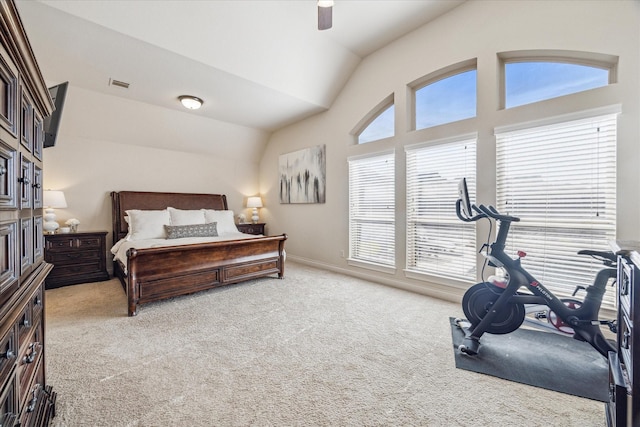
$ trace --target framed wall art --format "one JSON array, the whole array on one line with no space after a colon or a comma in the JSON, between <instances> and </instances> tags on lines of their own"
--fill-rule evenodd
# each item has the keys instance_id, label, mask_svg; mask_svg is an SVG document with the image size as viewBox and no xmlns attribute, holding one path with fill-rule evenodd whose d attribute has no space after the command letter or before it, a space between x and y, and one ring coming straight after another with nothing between
<instances>
[{"instance_id":1,"label":"framed wall art","mask_svg":"<svg viewBox=\"0 0 640 427\"><path fill-rule=\"evenodd\" d=\"M279 156L279 191L280 203L284 204L305 203L325 203L326 175L326 151L325 144L288 153Z\"/></svg>"}]
</instances>

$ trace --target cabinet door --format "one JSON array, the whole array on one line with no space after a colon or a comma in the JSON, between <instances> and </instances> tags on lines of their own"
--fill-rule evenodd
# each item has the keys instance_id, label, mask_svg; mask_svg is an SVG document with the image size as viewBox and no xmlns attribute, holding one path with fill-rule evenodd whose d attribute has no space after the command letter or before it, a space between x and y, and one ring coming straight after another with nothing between
<instances>
[{"instance_id":1,"label":"cabinet door","mask_svg":"<svg viewBox=\"0 0 640 427\"><path fill-rule=\"evenodd\" d=\"M20 234L20 276L29 273L33 264L34 255L33 248L34 237L33 228L33 223L32 218L24 218L20 220L21 233Z\"/></svg>"},{"instance_id":2,"label":"cabinet door","mask_svg":"<svg viewBox=\"0 0 640 427\"><path fill-rule=\"evenodd\" d=\"M0 141L0 209L17 209L16 186L16 158L17 152L7 145Z\"/></svg>"},{"instance_id":3,"label":"cabinet door","mask_svg":"<svg viewBox=\"0 0 640 427\"><path fill-rule=\"evenodd\" d=\"M0 59L0 126L9 132L14 137L16 136L17 128L16 124L17 122L16 106L17 102L17 78L1 57Z\"/></svg>"},{"instance_id":4,"label":"cabinet door","mask_svg":"<svg viewBox=\"0 0 640 427\"><path fill-rule=\"evenodd\" d=\"M17 289L18 283L18 266L17 262L18 246L18 230L16 221L0 223L0 304L4 303L8 296Z\"/></svg>"},{"instance_id":5,"label":"cabinet door","mask_svg":"<svg viewBox=\"0 0 640 427\"><path fill-rule=\"evenodd\" d=\"M20 138L21 144L31 153L33 146L33 109L31 104L26 94L22 92L21 102L21 106L20 129L21 127Z\"/></svg>"},{"instance_id":6,"label":"cabinet door","mask_svg":"<svg viewBox=\"0 0 640 427\"><path fill-rule=\"evenodd\" d=\"M44 232L42 226L42 216L33 216L33 263L37 265L42 261L44 261Z\"/></svg>"},{"instance_id":7,"label":"cabinet door","mask_svg":"<svg viewBox=\"0 0 640 427\"><path fill-rule=\"evenodd\" d=\"M34 216L33 219L33 227L34 241L33 248L34 264L37 265L44 260L44 245L43 222L43 216Z\"/></svg>"},{"instance_id":8,"label":"cabinet door","mask_svg":"<svg viewBox=\"0 0 640 427\"><path fill-rule=\"evenodd\" d=\"M43 192L42 188L43 176L42 169L38 165L34 163L33 170L32 195L33 207L34 209L43 208Z\"/></svg>"},{"instance_id":9,"label":"cabinet door","mask_svg":"<svg viewBox=\"0 0 640 427\"><path fill-rule=\"evenodd\" d=\"M32 184L33 168L33 164L24 154L20 153L20 175L18 179L20 191L20 209L31 208L32 204Z\"/></svg>"},{"instance_id":10,"label":"cabinet door","mask_svg":"<svg viewBox=\"0 0 640 427\"><path fill-rule=\"evenodd\" d=\"M33 131L33 151L34 157L41 161L42 161L43 148L44 138L44 128L43 121L39 114L33 109L33 122L34 126Z\"/></svg>"}]
</instances>

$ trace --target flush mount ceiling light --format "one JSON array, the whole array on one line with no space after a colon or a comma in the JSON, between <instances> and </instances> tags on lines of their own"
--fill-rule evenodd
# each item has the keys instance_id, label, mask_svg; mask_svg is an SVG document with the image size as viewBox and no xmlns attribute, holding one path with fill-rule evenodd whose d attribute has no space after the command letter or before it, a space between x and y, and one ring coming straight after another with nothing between
<instances>
[{"instance_id":1,"label":"flush mount ceiling light","mask_svg":"<svg viewBox=\"0 0 640 427\"><path fill-rule=\"evenodd\" d=\"M188 109L192 109L193 110L198 109L202 106L203 102L203 100L197 97L193 96L185 95L183 95L178 97L178 98L184 107Z\"/></svg>"}]
</instances>

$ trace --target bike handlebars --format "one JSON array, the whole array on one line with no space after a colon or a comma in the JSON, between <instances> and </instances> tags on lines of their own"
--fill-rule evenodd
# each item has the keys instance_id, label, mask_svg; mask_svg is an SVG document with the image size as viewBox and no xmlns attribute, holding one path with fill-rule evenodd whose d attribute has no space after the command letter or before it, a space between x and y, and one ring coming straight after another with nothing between
<instances>
[{"instance_id":1,"label":"bike handlebars","mask_svg":"<svg viewBox=\"0 0 640 427\"><path fill-rule=\"evenodd\" d=\"M512 222L516 222L520 221L520 218L512 216L500 214L493 206L489 205L488 207L481 204L477 208L481 212L490 217L497 220L504 221ZM472 207L476 208L473 204Z\"/></svg>"},{"instance_id":2,"label":"bike handlebars","mask_svg":"<svg viewBox=\"0 0 640 427\"><path fill-rule=\"evenodd\" d=\"M462 199L458 199L456 205L456 213L459 219L465 222L473 222L486 217L486 215L482 214L471 217L467 217L467 216L462 214L462 203L463 203ZM475 207L475 205L471 205L473 210Z\"/></svg>"},{"instance_id":3,"label":"bike handlebars","mask_svg":"<svg viewBox=\"0 0 640 427\"><path fill-rule=\"evenodd\" d=\"M487 206L481 205L477 206L472 203L471 208L479 214L472 217L468 217L462 214L462 208L461 210L462 200L458 199L456 206L456 213L459 219L466 222L471 222L476 221L480 219L489 217L497 220L511 222L516 222L520 221L520 218L499 213L492 205Z\"/></svg>"},{"instance_id":4,"label":"bike handlebars","mask_svg":"<svg viewBox=\"0 0 640 427\"><path fill-rule=\"evenodd\" d=\"M471 209L479 214L472 217L465 216L462 212L462 200L458 198L456 205L456 213L459 219L465 222L472 222L484 218L490 218L501 221L510 222L519 222L520 218L508 215L504 215L500 213L492 205L486 206L482 204L478 205L472 204ZM616 255L611 252L588 250L581 250L577 253L583 255L588 255L601 261L606 265L614 265L617 261Z\"/></svg>"}]
</instances>

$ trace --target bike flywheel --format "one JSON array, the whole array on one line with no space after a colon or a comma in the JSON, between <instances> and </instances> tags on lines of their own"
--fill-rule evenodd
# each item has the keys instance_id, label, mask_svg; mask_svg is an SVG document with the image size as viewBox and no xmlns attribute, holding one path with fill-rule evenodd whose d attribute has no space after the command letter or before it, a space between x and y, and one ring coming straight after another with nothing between
<instances>
[{"instance_id":1,"label":"bike flywheel","mask_svg":"<svg viewBox=\"0 0 640 427\"><path fill-rule=\"evenodd\" d=\"M463 310L468 321L475 327L485 316L492 308L493 305L500 296L504 290L488 282L483 282L474 285L466 291L463 297L462 306ZM525 317L525 309L523 304L508 304L505 309L498 313L485 331L494 334L506 334L512 332L521 326Z\"/></svg>"}]
</instances>

